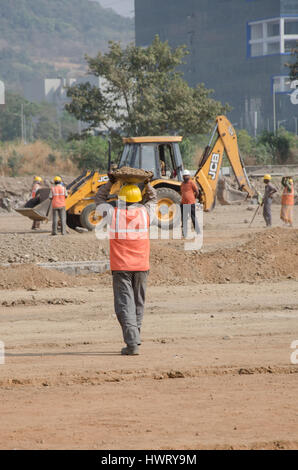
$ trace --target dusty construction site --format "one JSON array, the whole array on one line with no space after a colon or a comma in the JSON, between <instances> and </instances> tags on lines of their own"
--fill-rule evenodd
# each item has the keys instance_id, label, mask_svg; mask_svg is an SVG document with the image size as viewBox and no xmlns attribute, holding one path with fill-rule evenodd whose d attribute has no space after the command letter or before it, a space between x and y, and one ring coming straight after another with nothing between
<instances>
[{"instance_id":1,"label":"dusty construction site","mask_svg":"<svg viewBox=\"0 0 298 470\"><path fill-rule=\"evenodd\" d=\"M248 224L253 214L251 206L217 206L213 212L204 214L204 245L201 252L184 252L182 241L152 241L150 278L147 298L140 356L124 357L119 354L122 343L121 332L113 311L113 299L110 274L90 274L75 276L39 267L35 264L101 259L107 256L105 242L98 241L93 233L77 233L73 230L67 237L51 237L49 224L32 234L31 221L13 213L0 215L0 249L1 263L11 265L0 269L0 304L1 340L5 345L5 364L0 365L0 389L1 409L0 440L2 449L207 449L293 449L298 447L297 365L291 363L291 343L298 338L298 229L281 228L278 205L273 206L273 229L265 229L262 217L258 215L252 227ZM298 209L295 205L294 220L298 220Z\"/></svg>"}]
</instances>

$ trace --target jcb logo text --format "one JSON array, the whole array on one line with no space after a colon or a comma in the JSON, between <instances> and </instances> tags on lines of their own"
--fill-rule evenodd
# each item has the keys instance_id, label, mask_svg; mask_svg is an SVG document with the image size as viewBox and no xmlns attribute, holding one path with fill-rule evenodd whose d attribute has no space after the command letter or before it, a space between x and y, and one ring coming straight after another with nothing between
<instances>
[{"instance_id":1,"label":"jcb logo text","mask_svg":"<svg viewBox=\"0 0 298 470\"><path fill-rule=\"evenodd\" d=\"M220 154L215 153L213 154L212 154L210 166L208 174L208 176L210 179L215 180L219 162Z\"/></svg>"}]
</instances>

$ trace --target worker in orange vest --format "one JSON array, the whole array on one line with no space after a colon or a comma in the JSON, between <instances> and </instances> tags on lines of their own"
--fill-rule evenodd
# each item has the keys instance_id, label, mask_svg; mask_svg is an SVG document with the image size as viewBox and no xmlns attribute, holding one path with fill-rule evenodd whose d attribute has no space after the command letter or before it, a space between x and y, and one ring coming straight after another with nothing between
<instances>
[{"instance_id":1,"label":"worker in orange vest","mask_svg":"<svg viewBox=\"0 0 298 470\"><path fill-rule=\"evenodd\" d=\"M283 187L284 187L282 197L281 204L281 212L280 217L281 219L286 225L293 226L293 220L294 194L294 186L293 179L290 177L283 177L281 182Z\"/></svg>"},{"instance_id":2,"label":"worker in orange vest","mask_svg":"<svg viewBox=\"0 0 298 470\"><path fill-rule=\"evenodd\" d=\"M149 269L150 242L149 237L150 214L157 200L156 190L146 180L145 189L145 196L143 201L141 191L137 185L126 184L121 187L116 205L112 210L110 229L110 266L113 278L114 305L117 318L121 326L124 340L126 346L121 351L121 355L139 355L140 335L144 311L146 286ZM106 204L112 185L115 181L113 174L109 174L110 181L99 189L95 199L96 205Z\"/></svg>"},{"instance_id":3,"label":"worker in orange vest","mask_svg":"<svg viewBox=\"0 0 298 470\"><path fill-rule=\"evenodd\" d=\"M53 216L52 219L52 235L57 235L58 221L58 216L61 224L61 231L62 235L66 235L66 217L65 200L67 196L67 191L65 187L62 182L62 178L59 176L55 176L54 181L54 185L51 187L50 196L49 196L52 201Z\"/></svg>"},{"instance_id":4,"label":"worker in orange vest","mask_svg":"<svg viewBox=\"0 0 298 470\"><path fill-rule=\"evenodd\" d=\"M35 198L36 196L37 191L42 188L42 178L39 176L35 176L33 180L33 182L31 190L31 199ZM40 221L34 220L32 226L31 230L35 230L40 228Z\"/></svg>"}]
</instances>

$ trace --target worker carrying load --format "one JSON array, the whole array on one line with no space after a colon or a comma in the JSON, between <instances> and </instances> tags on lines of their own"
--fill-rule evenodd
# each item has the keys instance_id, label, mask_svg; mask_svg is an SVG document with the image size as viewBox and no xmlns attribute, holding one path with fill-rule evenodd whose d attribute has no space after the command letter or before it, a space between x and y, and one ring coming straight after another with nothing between
<instances>
[{"instance_id":1,"label":"worker carrying load","mask_svg":"<svg viewBox=\"0 0 298 470\"><path fill-rule=\"evenodd\" d=\"M283 177L281 183L284 189L283 190L281 204L281 211L280 218L286 225L293 226L293 219L294 197L294 185L292 177L286 176L288 177Z\"/></svg>"},{"instance_id":2,"label":"worker carrying load","mask_svg":"<svg viewBox=\"0 0 298 470\"><path fill-rule=\"evenodd\" d=\"M67 196L67 191L64 185L60 176L55 176L54 180L54 184L51 189L49 197L51 199L53 212L52 221L52 236L57 235L58 223L58 216L60 221L61 227L61 231L62 235L66 235L66 217L65 200Z\"/></svg>"},{"instance_id":3,"label":"worker carrying load","mask_svg":"<svg viewBox=\"0 0 298 470\"><path fill-rule=\"evenodd\" d=\"M148 177L143 181L145 185L144 199L138 186L126 181L123 175L122 182L117 201L111 207L111 218L109 238L110 242L110 266L113 278L114 305L117 318L122 328L123 338L126 345L121 351L121 355L138 355L141 342L140 335L144 311L146 286L149 268L150 242L149 238L150 214L154 213L154 207L157 201L156 190L150 185ZM95 198L96 205L107 204L112 185L117 181L116 172L108 174L109 182L99 188ZM142 170L132 170L141 174Z\"/></svg>"},{"instance_id":4,"label":"worker carrying load","mask_svg":"<svg viewBox=\"0 0 298 470\"><path fill-rule=\"evenodd\" d=\"M265 174L264 177L265 190L262 203L263 209L263 216L267 227L271 227L272 223L272 214L271 209L273 197L273 194L277 192L277 189L270 183L271 179L272 179L270 174Z\"/></svg>"}]
</instances>

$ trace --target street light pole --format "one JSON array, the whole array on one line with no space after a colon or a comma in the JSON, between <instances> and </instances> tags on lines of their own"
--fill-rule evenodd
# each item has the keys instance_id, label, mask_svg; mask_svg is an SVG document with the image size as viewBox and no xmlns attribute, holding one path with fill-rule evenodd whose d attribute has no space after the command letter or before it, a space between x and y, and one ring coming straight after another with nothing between
<instances>
[{"instance_id":1,"label":"street light pole","mask_svg":"<svg viewBox=\"0 0 298 470\"><path fill-rule=\"evenodd\" d=\"M275 136L276 134L276 93L275 82L275 78L273 78L273 132Z\"/></svg>"},{"instance_id":2,"label":"street light pole","mask_svg":"<svg viewBox=\"0 0 298 470\"><path fill-rule=\"evenodd\" d=\"M297 117L293 117L293 118L295 122L295 134L297 137L297 120L298 118Z\"/></svg>"},{"instance_id":3,"label":"street light pole","mask_svg":"<svg viewBox=\"0 0 298 470\"><path fill-rule=\"evenodd\" d=\"M21 135L22 143L24 143L24 106L25 105L21 104Z\"/></svg>"}]
</instances>

